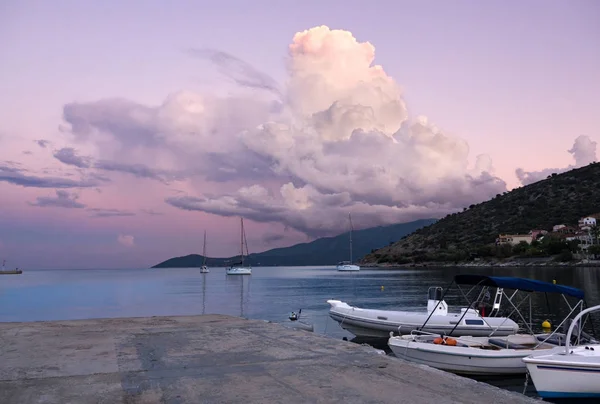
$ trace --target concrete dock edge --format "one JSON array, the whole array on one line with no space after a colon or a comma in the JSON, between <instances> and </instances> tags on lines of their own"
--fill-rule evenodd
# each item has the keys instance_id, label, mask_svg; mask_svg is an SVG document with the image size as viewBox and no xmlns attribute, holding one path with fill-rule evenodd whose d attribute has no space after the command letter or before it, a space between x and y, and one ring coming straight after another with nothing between
<instances>
[{"instance_id":1,"label":"concrete dock edge","mask_svg":"<svg viewBox=\"0 0 600 404\"><path fill-rule=\"evenodd\" d=\"M201 315L140 318L127 318L18 323L0 323L0 404L55 403L286 403L496 403L531 403L539 401L486 384L379 354L372 348L266 322L221 315Z\"/></svg>"}]
</instances>

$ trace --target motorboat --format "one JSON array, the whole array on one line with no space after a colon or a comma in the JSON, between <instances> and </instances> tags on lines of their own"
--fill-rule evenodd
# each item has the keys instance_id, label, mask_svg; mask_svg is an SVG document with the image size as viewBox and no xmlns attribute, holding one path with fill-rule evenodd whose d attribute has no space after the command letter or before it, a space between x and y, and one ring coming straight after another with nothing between
<instances>
[{"instance_id":1,"label":"motorboat","mask_svg":"<svg viewBox=\"0 0 600 404\"><path fill-rule=\"evenodd\" d=\"M569 339L566 335L558 333L560 326L578 310L583 309L584 299L584 292L576 288L528 279L508 277L496 277L477 275L457 275L453 281L457 284L479 285L485 288L495 287L505 296L513 310L518 313L529 333L500 336L496 331L492 331L486 336L480 336L452 333L448 335L428 332L426 326L407 335L396 336L390 335L388 346L397 357L443 370L461 374L492 375L517 375L526 373L526 366L522 359L539 351L551 352L555 347L563 345ZM577 303L568 307L572 310L555 331L551 333L535 334L532 329L532 319L526 320L517 308L525 302L529 300L531 314L531 292L557 293L577 299ZM515 304L520 296L517 292L525 292L526 296ZM516 290L509 297L503 289Z\"/></svg>"},{"instance_id":2,"label":"motorboat","mask_svg":"<svg viewBox=\"0 0 600 404\"><path fill-rule=\"evenodd\" d=\"M539 395L543 398L600 398L600 343L594 341L589 344L580 345L573 347L570 340L574 336L579 337L582 333L581 329L578 324L583 316L591 312L600 310L600 305L591 307L582 311L575 317L568 330L565 346L557 347L547 351L536 352L522 359L526 366L529 375Z\"/></svg>"},{"instance_id":3,"label":"motorboat","mask_svg":"<svg viewBox=\"0 0 600 404\"><path fill-rule=\"evenodd\" d=\"M244 266L244 253L246 250L246 255L248 255L248 249L246 237L245 233L244 228L243 218L240 218L241 222L241 249L240 262L236 264L231 265L230 267L226 268L226 275L252 275L252 269L250 265Z\"/></svg>"},{"instance_id":4,"label":"motorboat","mask_svg":"<svg viewBox=\"0 0 600 404\"><path fill-rule=\"evenodd\" d=\"M486 336L493 332L497 336L504 336L517 333L519 327L511 318L497 317L483 317L479 311L471 308L462 308L458 314L449 312L447 303L443 298L443 287L430 287L428 291L427 311L418 312L368 309L351 306L345 302L337 300L327 300L331 307L329 313L330 317L338 322L342 328L359 337L389 338L390 332L401 334L408 334L415 330L420 329L425 332L457 336L465 335L476 336ZM496 313L500 306L500 300L495 303L495 310L491 314Z\"/></svg>"},{"instance_id":5,"label":"motorboat","mask_svg":"<svg viewBox=\"0 0 600 404\"><path fill-rule=\"evenodd\" d=\"M337 271L360 271L360 266L352 263L353 258L352 241L353 229L351 215L350 213L349 215L350 230L349 235L349 247L350 257L349 255L350 261L345 261L339 262L336 266Z\"/></svg>"}]
</instances>

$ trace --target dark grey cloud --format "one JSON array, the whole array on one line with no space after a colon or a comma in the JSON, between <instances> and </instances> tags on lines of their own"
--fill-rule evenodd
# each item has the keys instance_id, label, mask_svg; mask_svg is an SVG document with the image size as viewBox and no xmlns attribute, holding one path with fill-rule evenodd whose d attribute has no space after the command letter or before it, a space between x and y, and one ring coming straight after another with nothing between
<instances>
[{"instance_id":1,"label":"dark grey cloud","mask_svg":"<svg viewBox=\"0 0 600 404\"><path fill-rule=\"evenodd\" d=\"M75 149L70 147L65 147L54 152L53 156L60 161L65 164L75 166L79 168L89 168L91 164L91 157L78 155Z\"/></svg>"},{"instance_id":2,"label":"dark grey cloud","mask_svg":"<svg viewBox=\"0 0 600 404\"><path fill-rule=\"evenodd\" d=\"M98 182L93 180L88 179L74 180L66 178L50 177L40 177L33 175L24 174L25 170L13 167L5 166L0 165L0 180L9 183L25 187L42 188L85 188L98 186Z\"/></svg>"},{"instance_id":3,"label":"dark grey cloud","mask_svg":"<svg viewBox=\"0 0 600 404\"><path fill-rule=\"evenodd\" d=\"M95 179L99 181L106 182L112 182L112 180L108 177L102 175L98 173L92 172L91 172L87 175L91 178Z\"/></svg>"},{"instance_id":4,"label":"dark grey cloud","mask_svg":"<svg viewBox=\"0 0 600 404\"><path fill-rule=\"evenodd\" d=\"M114 209L91 208L86 209L93 213L90 217L106 218L104 217L116 217L135 216L135 213L126 210Z\"/></svg>"},{"instance_id":5,"label":"dark grey cloud","mask_svg":"<svg viewBox=\"0 0 600 404\"><path fill-rule=\"evenodd\" d=\"M37 197L35 202L29 204L33 206L44 207L78 208L85 208L86 205L76 201L79 197L77 194L68 192L63 190L56 190L56 197Z\"/></svg>"},{"instance_id":6,"label":"dark grey cloud","mask_svg":"<svg viewBox=\"0 0 600 404\"><path fill-rule=\"evenodd\" d=\"M208 60L216 65L221 73L232 80L238 85L245 87L253 88L267 91L275 95L282 100L282 93L277 82L272 77L265 73L260 71L248 63L226 52L209 48L201 48L199 49L189 49L189 54L195 57Z\"/></svg>"},{"instance_id":7,"label":"dark grey cloud","mask_svg":"<svg viewBox=\"0 0 600 404\"><path fill-rule=\"evenodd\" d=\"M50 141L42 139L38 139L40 140L35 140L35 144L36 142L40 147L45 148L50 144Z\"/></svg>"},{"instance_id":8,"label":"dark grey cloud","mask_svg":"<svg viewBox=\"0 0 600 404\"><path fill-rule=\"evenodd\" d=\"M184 179L185 177L183 173L168 170L154 169L142 164L132 164L120 163L109 161L99 161L94 164L94 168L107 171L118 172L130 174L138 178L144 178L156 180L165 183L165 184L170 182Z\"/></svg>"},{"instance_id":9,"label":"dark grey cloud","mask_svg":"<svg viewBox=\"0 0 600 404\"><path fill-rule=\"evenodd\" d=\"M22 152L22 154L27 155L32 155L33 153L32 151L26 150Z\"/></svg>"},{"instance_id":10,"label":"dark grey cloud","mask_svg":"<svg viewBox=\"0 0 600 404\"><path fill-rule=\"evenodd\" d=\"M268 245L273 243L279 241L283 240L286 236L282 234L272 233L265 233L262 237L262 239L263 243Z\"/></svg>"},{"instance_id":11,"label":"dark grey cloud","mask_svg":"<svg viewBox=\"0 0 600 404\"><path fill-rule=\"evenodd\" d=\"M155 211L151 209L141 209L140 211L148 215L154 216L158 216L163 215L165 214L162 212Z\"/></svg>"},{"instance_id":12,"label":"dark grey cloud","mask_svg":"<svg viewBox=\"0 0 600 404\"><path fill-rule=\"evenodd\" d=\"M111 134L122 143L127 146L140 145L155 146L161 143L157 133L155 108L143 106L137 103L119 98L112 98L89 103L68 103L63 108L63 119L70 124L72 133L82 140L87 140L94 136L96 131Z\"/></svg>"}]
</instances>

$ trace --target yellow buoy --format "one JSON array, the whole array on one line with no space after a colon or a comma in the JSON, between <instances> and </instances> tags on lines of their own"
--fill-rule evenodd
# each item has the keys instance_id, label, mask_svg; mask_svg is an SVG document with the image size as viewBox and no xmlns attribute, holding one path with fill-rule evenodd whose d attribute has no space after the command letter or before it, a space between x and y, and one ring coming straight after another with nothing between
<instances>
[{"instance_id":1,"label":"yellow buoy","mask_svg":"<svg viewBox=\"0 0 600 404\"><path fill-rule=\"evenodd\" d=\"M545 320L542 324L542 328L545 329L550 329L551 327L551 322L550 324L549 320Z\"/></svg>"},{"instance_id":2,"label":"yellow buoy","mask_svg":"<svg viewBox=\"0 0 600 404\"><path fill-rule=\"evenodd\" d=\"M556 284L556 280L554 278L553 283L554 284Z\"/></svg>"},{"instance_id":3,"label":"yellow buoy","mask_svg":"<svg viewBox=\"0 0 600 404\"><path fill-rule=\"evenodd\" d=\"M381 286L381 290L383 291L384 290L384 286Z\"/></svg>"}]
</instances>

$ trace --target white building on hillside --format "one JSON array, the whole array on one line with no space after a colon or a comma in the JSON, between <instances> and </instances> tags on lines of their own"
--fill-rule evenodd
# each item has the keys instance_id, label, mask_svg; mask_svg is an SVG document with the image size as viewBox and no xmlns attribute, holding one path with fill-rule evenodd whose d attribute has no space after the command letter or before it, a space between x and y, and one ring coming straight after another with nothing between
<instances>
[{"instance_id":1,"label":"white building on hillside","mask_svg":"<svg viewBox=\"0 0 600 404\"><path fill-rule=\"evenodd\" d=\"M597 225L597 221L596 218L592 217L584 217L580 219L578 223L579 228L581 228L582 229L587 227L588 229L592 227Z\"/></svg>"}]
</instances>

